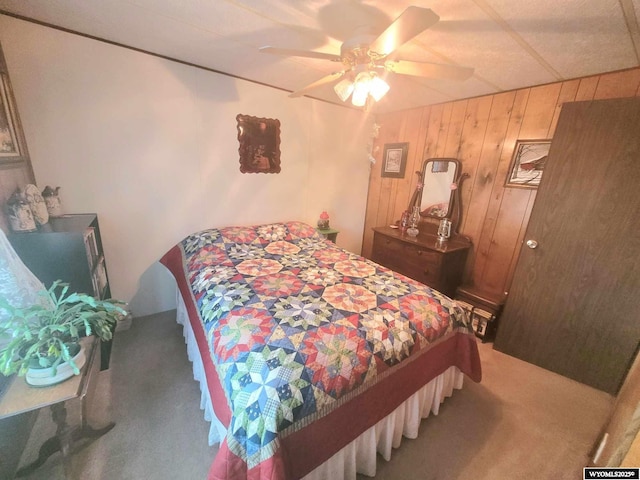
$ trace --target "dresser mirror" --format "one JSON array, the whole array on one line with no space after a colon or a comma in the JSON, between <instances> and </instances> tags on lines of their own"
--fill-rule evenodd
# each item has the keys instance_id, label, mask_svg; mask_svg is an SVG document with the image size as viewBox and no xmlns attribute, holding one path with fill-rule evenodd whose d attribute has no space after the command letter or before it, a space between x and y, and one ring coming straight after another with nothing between
<instances>
[{"instance_id":1,"label":"dresser mirror","mask_svg":"<svg viewBox=\"0 0 640 480\"><path fill-rule=\"evenodd\" d=\"M422 182L422 188L419 197L420 216L439 219L448 218L452 216L460 173L460 161L450 158L429 158L424 160L421 171Z\"/></svg>"}]
</instances>

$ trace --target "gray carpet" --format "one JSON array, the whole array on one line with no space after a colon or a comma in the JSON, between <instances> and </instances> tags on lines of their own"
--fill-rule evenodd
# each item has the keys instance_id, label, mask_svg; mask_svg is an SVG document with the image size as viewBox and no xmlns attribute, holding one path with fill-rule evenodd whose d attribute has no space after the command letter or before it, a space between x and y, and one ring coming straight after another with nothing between
<instances>
[{"instance_id":1,"label":"gray carpet","mask_svg":"<svg viewBox=\"0 0 640 480\"><path fill-rule=\"evenodd\" d=\"M419 439L405 440L388 463L379 457L377 479L475 479L582 479L582 468L588 461L588 453L608 416L613 400L609 395L493 350L491 344L480 344L484 379L479 385L465 380L465 388L444 403L438 416L431 416L422 423ZM72 460L74 478L98 480L143 479L191 480L204 479L216 449L207 445L208 424L199 408L200 395L197 383L193 379L180 327L175 323L175 311L134 319L130 329L116 334L110 369L101 373L91 420L92 425L101 426L112 420L117 424L111 432L75 453ZM46 409L39 416L20 464L27 464L36 458L39 445L55 431ZM54 480L63 478L60 457L56 454L26 480ZM77 408L70 408L70 422L77 418Z\"/></svg>"}]
</instances>

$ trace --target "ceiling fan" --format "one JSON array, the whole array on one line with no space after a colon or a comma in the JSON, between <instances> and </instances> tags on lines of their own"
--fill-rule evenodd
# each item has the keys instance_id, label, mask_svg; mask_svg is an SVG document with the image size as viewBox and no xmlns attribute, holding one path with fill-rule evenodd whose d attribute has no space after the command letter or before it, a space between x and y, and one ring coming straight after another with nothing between
<instances>
[{"instance_id":1,"label":"ceiling fan","mask_svg":"<svg viewBox=\"0 0 640 480\"><path fill-rule=\"evenodd\" d=\"M340 70L332 73L292 93L289 97L300 97L317 88L334 82L342 78L334 87L337 95L345 102L352 94L352 103L357 106L364 106L370 96L377 102L386 94L390 87L380 75L388 72L405 75L446 79L463 81L467 79L474 73L472 68L424 62L407 61L396 57L393 52L419 34L439 21L439 17L431 9L411 6L402 13L378 36L365 27L357 29L352 37L342 43L340 55L328 53L265 46L260 48L260 52L282 55L321 59L343 64Z\"/></svg>"}]
</instances>

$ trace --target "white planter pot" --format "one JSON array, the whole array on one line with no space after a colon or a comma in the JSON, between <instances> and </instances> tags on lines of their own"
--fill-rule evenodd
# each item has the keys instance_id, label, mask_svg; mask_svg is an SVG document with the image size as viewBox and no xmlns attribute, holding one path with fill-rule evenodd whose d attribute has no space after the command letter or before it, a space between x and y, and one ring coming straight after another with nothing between
<instances>
[{"instance_id":1,"label":"white planter pot","mask_svg":"<svg viewBox=\"0 0 640 480\"><path fill-rule=\"evenodd\" d=\"M29 368L25 376L25 379L28 384L34 386L50 386L61 382L73 376L74 372L72 366L67 362L63 362L57 367L55 376L52 367L46 368ZM79 370L83 367L86 361L85 350L81 345L80 351L72 358Z\"/></svg>"}]
</instances>

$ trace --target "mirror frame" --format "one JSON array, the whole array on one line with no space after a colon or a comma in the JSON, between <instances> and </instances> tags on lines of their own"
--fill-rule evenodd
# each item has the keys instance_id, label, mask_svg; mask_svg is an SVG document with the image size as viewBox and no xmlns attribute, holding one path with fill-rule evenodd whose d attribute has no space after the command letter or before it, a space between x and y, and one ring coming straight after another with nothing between
<instances>
[{"instance_id":1,"label":"mirror frame","mask_svg":"<svg viewBox=\"0 0 640 480\"><path fill-rule=\"evenodd\" d=\"M440 216L424 213L420 210L420 216L427 218L433 218L438 220L451 218L456 207L459 188L459 182L461 175L461 165L460 161L454 158L426 158L423 162L422 167L419 173L419 183L418 187L420 191L418 195L416 196L415 205L421 206L423 189L424 191L425 179L427 174L426 170L428 163L439 161L444 162L444 161L452 163L455 165L455 171L452 184L458 185L458 188L452 189L449 199L449 206L446 215Z\"/></svg>"},{"instance_id":2,"label":"mirror frame","mask_svg":"<svg viewBox=\"0 0 640 480\"><path fill-rule=\"evenodd\" d=\"M448 219L452 221L452 234L458 235L458 225L461 215L462 206L461 201L461 186L465 178L470 176L466 173L462 173L462 165L460 161L454 158L438 157L431 157L423 160L421 170L415 172L418 176L418 183L411 199L408 210L412 211L413 206L421 207L422 191L424 187L424 177L427 164L432 161L448 161L454 163L456 168L453 184L457 184L457 188L452 189L449 203L450 205L446 216L440 217L434 215L424 214L420 211L421 218L432 218L437 220Z\"/></svg>"}]
</instances>

